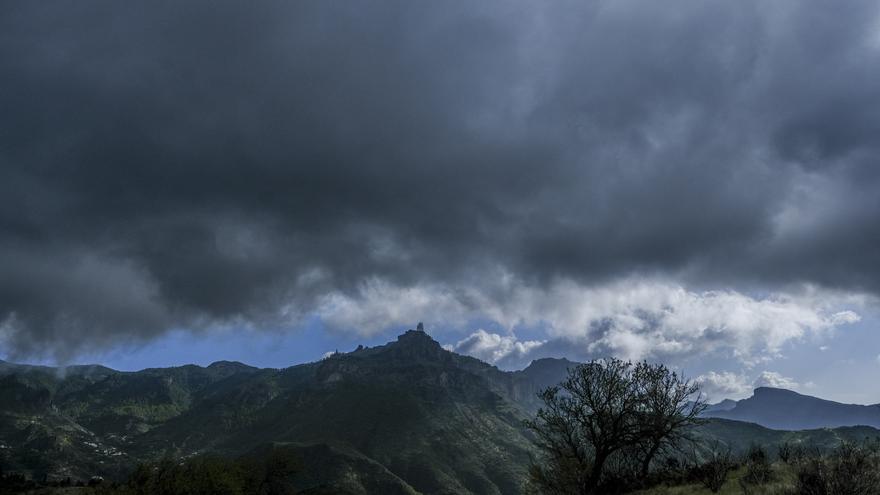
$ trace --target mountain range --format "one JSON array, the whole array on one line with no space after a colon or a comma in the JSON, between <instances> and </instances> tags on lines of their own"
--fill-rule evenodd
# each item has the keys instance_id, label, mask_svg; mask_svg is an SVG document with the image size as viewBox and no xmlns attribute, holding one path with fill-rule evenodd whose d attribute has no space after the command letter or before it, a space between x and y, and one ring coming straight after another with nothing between
<instances>
[{"instance_id":1,"label":"mountain range","mask_svg":"<svg viewBox=\"0 0 880 495\"><path fill-rule=\"evenodd\" d=\"M531 438L522 421L534 414L539 405L536 394L540 389L559 382L574 363L563 359L538 359L522 371L506 372L476 359L447 351L423 331L411 330L386 345L334 354L320 361L279 369L261 369L226 360L203 367L193 365L123 372L100 366L43 367L0 363L0 467L8 471L22 471L36 478L123 477L136 463L168 455L177 458L209 453L227 456L247 455L280 444L299 453L303 468L290 482L300 493L387 494L520 494L533 451ZM710 419L694 432L696 438L719 441L736 450L744 450L753 442L769 444L801 440L820 447L834 445L842 439L859 439L880 434L868 426L794 432L780 431L741 421L776 421L795 401L818 400L786 391L758 389L752 399L718 405L708 414L725 418ZM835 418L835 426L860 422L840 422L835 403L821 401L825 408L809 418Z\"/></svg>"},{"instance_id":2,"label":"mountain range","mask_svg":"<svg viewBox=\"0 0 880 495\"><path fill-rule=\"evenodd\" d=\"M706 416L730 419L755 423L770 428L782 430L797 430L862 425L880 428L880 405L867 405L845 404L801 394L790 390L767 387L758 387L751 397L739 401L725 400L706 409Z\"/></svg>"},{"instance_id":3,"label":"mountain range","mask_svg":"<svg viewBox=\"0 0 880 495\"><path fill-rule=\"evenodd\" d=\"M189 456L208 452L237 456L274 443L294 444L309 452L303 459L334 458L314 468L337 464L337 471L313 482L323 484L365 475L361 488L381 477L385 493L517 493L531 454L531 443L521 421L537 408L536 391L565 372L568 361L542 360L519 372L504 372L479 360L446 351L424 332L412 330L387 345L336 354L320 361L281 369L259 369L235 362L218 362L207 367L191 366L121 372L98 366L76 366L60 369L3 363L0 367L0 460L7 470L22 470L37 476L87 478L95 474L117 477L139 461L164 455Z\"/></svg>"}]
</instances>

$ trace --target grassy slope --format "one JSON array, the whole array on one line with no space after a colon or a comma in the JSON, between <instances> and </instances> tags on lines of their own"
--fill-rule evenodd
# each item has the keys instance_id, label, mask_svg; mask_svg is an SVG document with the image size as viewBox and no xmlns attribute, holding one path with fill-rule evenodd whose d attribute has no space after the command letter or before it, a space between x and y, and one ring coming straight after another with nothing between
<instances>
[{"instance_id":1,"label":"grassy slope","mask_svg":"<svg viewBox=\"0 0 880 495\"><path fill-rule=\"evenodd\" d=\"M789 466L781 463L775 463L773 467L774 477L770 483L756 487L751 485L748 494L757 495L772 495L783 493L794 485L794 474ZM678 486L661 486L635 492L635 495L712 495L712 492L698 483L692 483ZM746 473L745 468L740 468L735 471L731 472L726 483L716 495L743 495L743 490L740 484L740 480Z\"/></svg>"}]
</instances>

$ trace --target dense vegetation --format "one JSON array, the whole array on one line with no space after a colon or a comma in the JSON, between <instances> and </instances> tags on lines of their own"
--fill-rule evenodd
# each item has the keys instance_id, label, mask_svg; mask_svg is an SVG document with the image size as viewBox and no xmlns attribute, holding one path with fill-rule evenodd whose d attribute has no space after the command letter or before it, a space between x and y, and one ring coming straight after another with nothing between
<instances>
[{"instance_id":1,"label":"dense vegetation","mask_svg":"<svg viewBox=\"0 0 880 495\"><path fill-rule=\"evenodd\" d=\"M726 450L700 464L693 464L679 471L677 480L670 475L665 481L650 489L640 491L640 495L683 495L707 493L751 495L880 495L880 444L875 440L865 440L860 442L844 442L828 452L802 445L783 444L778 447L775 456L762 446L754 446L743 456L733 456Z\"/></svg>"},{"instance_id":2,"label":"dense vegetation","mask_svg":"<svg viewBox=\"0 0 880 495\"><path fill-rule=\"evenodd\" d=\"M288 495L295 493L290 480L300 469L300 458L294 450L282 446L259 454L232 459L211 455L205 455L182 460L167 457L158 461L139 464L124 482L105 481L101 478L94 478L86 482L68 479L52 482L37 483L20 475L0 476L0 494L28 492L40 488L46 491L62 491L70 487L81 487L97 495Z\"/></svg>"},{"instance_id":3,"label":"dense vegetation","mask_svg":"<svg viewBox=\"0 0 880 495\"><path fill-rule=\"evenodd\" d=\"M121 484L107 484L96 492L111 495L247 495L251 494L272 495L286 495L295 493L289 480L299 470L300 460L295 451L281 447L272 450L264 456L249 456L236 459L227 459L215 456L207 455L181 461L168 458L152 463L141 464L129 477L127 481Z\"/></svg>"}]
</instances>

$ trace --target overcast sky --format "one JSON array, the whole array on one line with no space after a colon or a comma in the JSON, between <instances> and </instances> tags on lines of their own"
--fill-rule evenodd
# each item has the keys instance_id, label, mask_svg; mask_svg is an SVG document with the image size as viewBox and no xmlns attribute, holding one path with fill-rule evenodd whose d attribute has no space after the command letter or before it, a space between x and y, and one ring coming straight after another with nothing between
<instances>
[{"instance_id":1,"label":"overcast sky","mask_svg":"<svg viewBox=\"0 0 880 495\"><path fill-rule=\"evenodd\" d=\"M315 359L328 350L386 341L420 321L446 346L512 370L544 355L583 360L608 355L663 361L701 379L712 398L747 396L754 385L773 385L853 402L880 402L880 333L880 7L876 1L583 1L174 2L4 2L0 16L0 356L13 361L67 363L97 360L126 369L228 358L274 367Z\"/></svg>"}]
</instances>

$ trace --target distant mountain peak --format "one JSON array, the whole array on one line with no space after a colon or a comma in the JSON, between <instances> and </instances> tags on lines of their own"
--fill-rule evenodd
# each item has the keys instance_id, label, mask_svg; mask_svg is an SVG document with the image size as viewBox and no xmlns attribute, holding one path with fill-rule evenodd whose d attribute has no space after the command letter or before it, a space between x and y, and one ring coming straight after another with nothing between
<instances>
[{"instance_id":1,"label":"distant mountain peak","mask_svg":"<svg viewBox=\"0 0 880 495\"><path fill-rule=\"evenodd\" d=\"M711 407L706 411L708 416L751 422L770 428L782 430L795 430L863 425L875 427L880 427L880 407L854 404L845 404L806 395L788 389L769 387L757 387L751 397L737 402L734 408Z\"/></svg>"},{"instance_id":2,"label":"distant mountain peak","mask_svg":"<svg viewBox=\"0 0 880 495\"><path fill-rule=\"evenodd\" d=\"M440 344L431 337L422 329L415 330L411 329L397 337L397 342L406 345L426 345L434 347L441 347Z\"/></svg>"},{"instance_id":3,"label":"distant mountain peak","mask_svg":"<svg viewBox=\"0 0 880 495\"><path fill-rule=\"evenodd\" d=\"M253 367L245 364L238 361L220 360L212 363L207 366L208 369L252 369Z\"/></svg>"},{"instance_id":4,"label":"distant mountain peak","mask_svg":"<svg viewBox=\"0 0 880 495\"><path fill-rule=\"evenodd\" d=\"M525 374L530 375L546 373L551 373L558 374L561 369L562 373L563 377L567 369L576 366L578 363L573 362L565 358L558 358L546 357L533 360L523 371Z\"/></svg>"},{"instance_id":5,"label":"distant mountain peak","mask_svg":"<svg viewBox=\"0 0 880 495\"><path fill-rule=\"evenodd\" d=\"M568 375L568 370L574 367L578 364L565 358L542 358L533 360L523 371L518 372L527 377L540 388L544 388L556 385Z\"/></svg>"},{"instance_id":6,"label":"distant mountain peak","mask_svg":"<svg viewBox=\"0 0 880 495\"><path fill-rule=\"evenodd\" d=\"M424 331L411 329L398 336L396 341L390 345L390 349L403 356L407 356L433 360L442 360L449 352L443 349L441 345Z\"/></svg>"},{"instance_id":7,"label":"distant mountain peak","mask_svg":"<svg viewBox=\"0 0 880 495\"><path fill-rule=\"evenodd\" d=\"M754 389L753 394L758 395L803 395L791 390L774 387L765 386L761 386Z\"/></svg>"},{"instance_id":8,"label":"distant mountain peak","mask_svg":"<svg viewBox=\"0 0 880 495\"><path fill-rule=\"evenodd\" d=\"M724 399L719 402L707 404L707 406L703 413L704 415L709 416L713 415L713 413L725 412L733 410L737 406L737 401L730 399Z\"/></svg>"},{"instance_id":9,"label":"distant mountain peak","mask_svg":"<svg viewBox=\"0 0 880 495\"><path fill-rule=\"evenodd\" d=\"M561 358L545 357L532 360L527 368L532 367L554 366L560 364L571 365L575 363L563 357Z\"/></svg>"}]
</instances>

